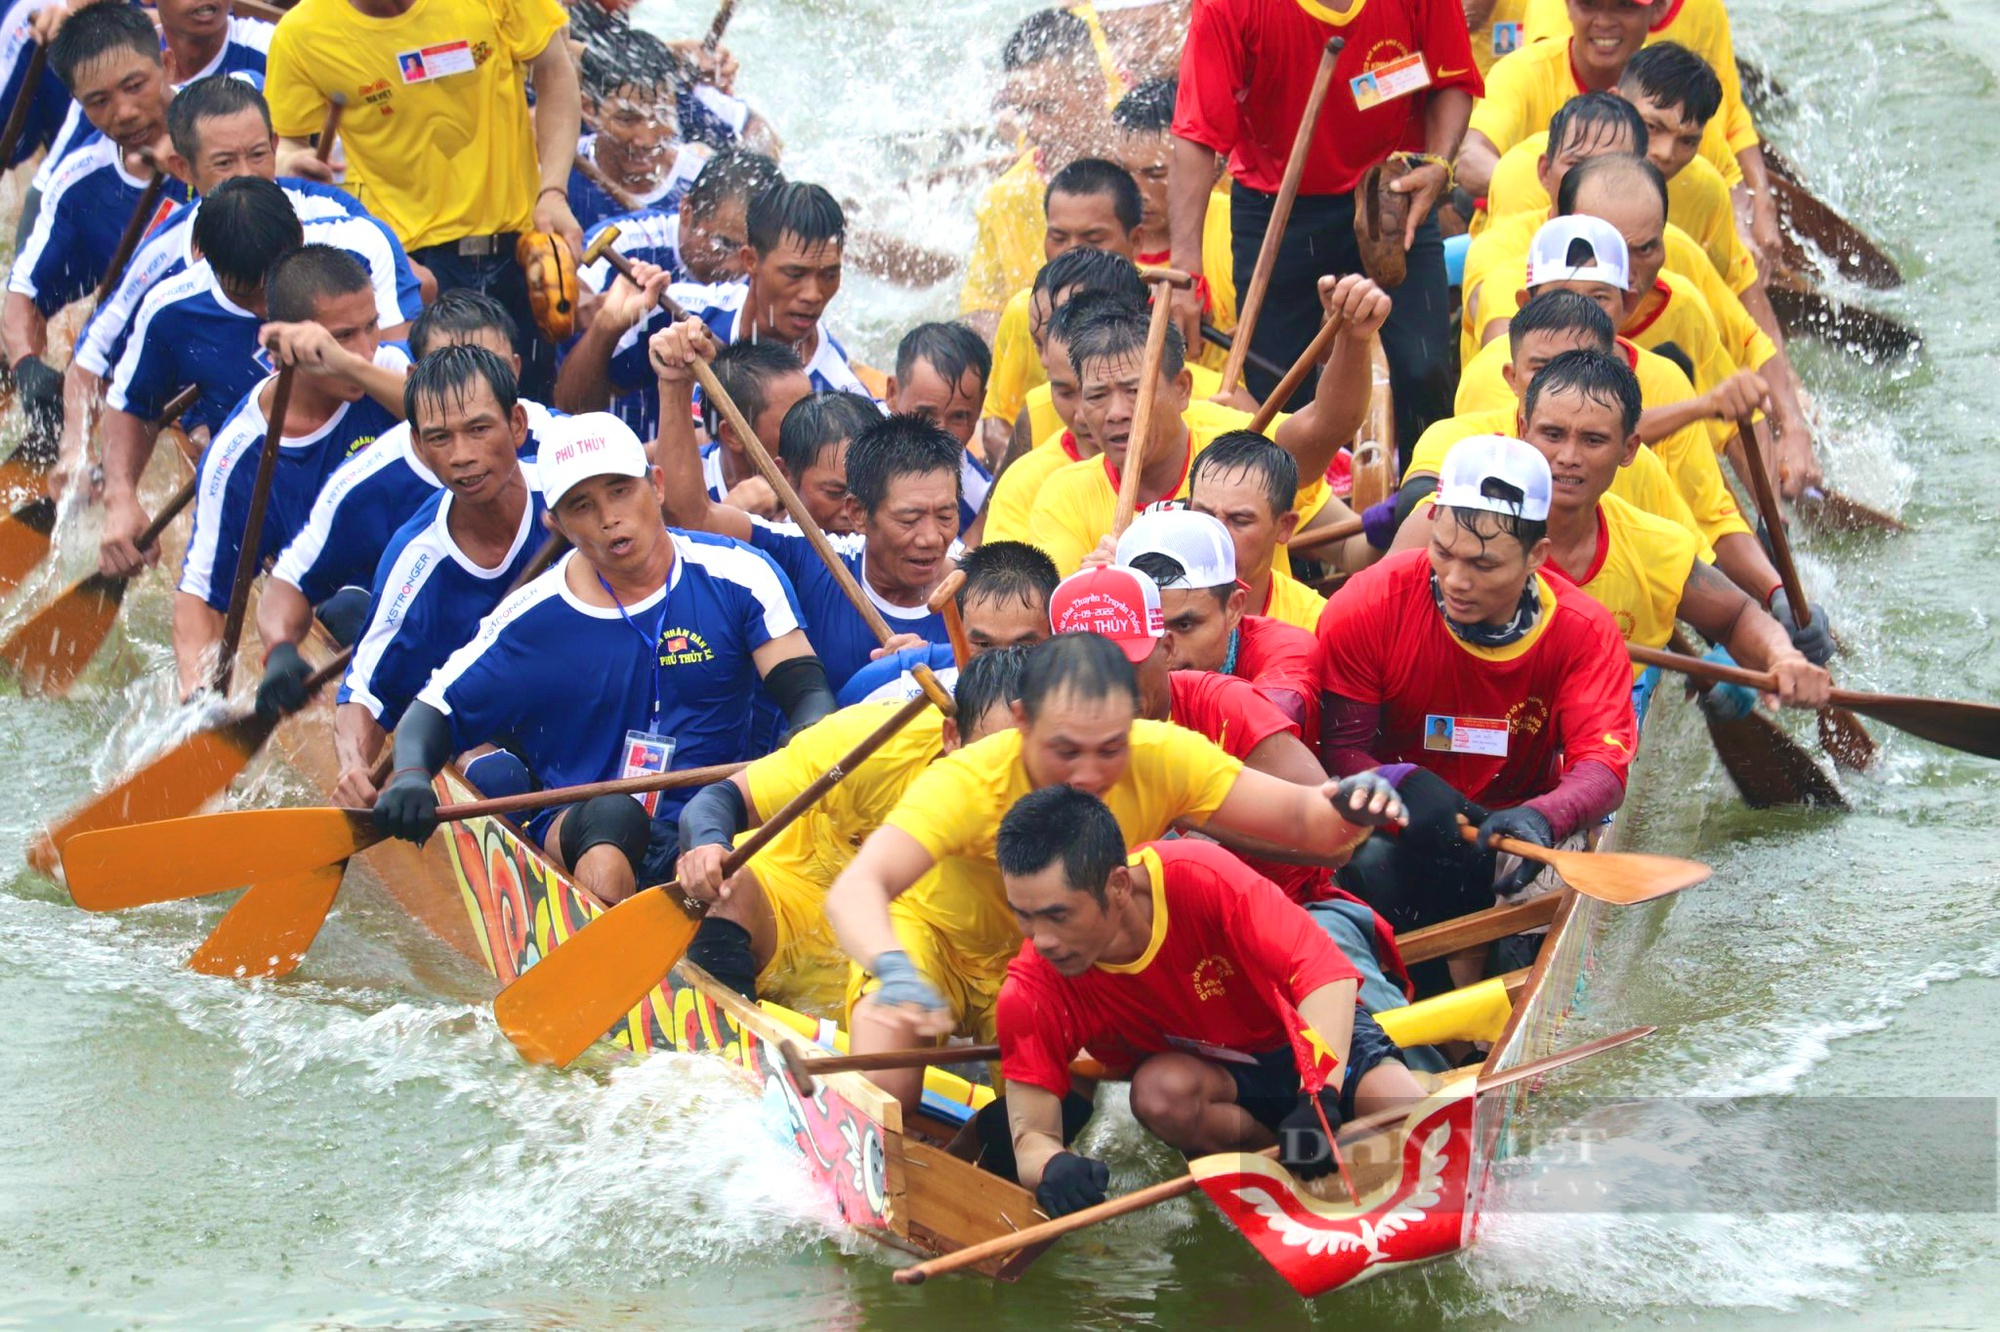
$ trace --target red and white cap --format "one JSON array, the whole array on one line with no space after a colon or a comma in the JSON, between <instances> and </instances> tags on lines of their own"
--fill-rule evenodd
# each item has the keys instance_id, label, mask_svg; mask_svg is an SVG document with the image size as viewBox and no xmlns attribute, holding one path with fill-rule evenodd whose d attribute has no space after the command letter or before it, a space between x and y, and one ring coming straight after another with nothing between
<instances>
[{"instance_id":1,"label":"red and white cap","mask_svg":"<svg viewBox=\"0 0 2000 1332\"><path fill-rule=\"evenodd\" d=\"M1105 565L1075 573L1060 583L1049 599L1052 632L1093 632L1116 642L1134 664L1145 662L1165 632L1158 585L1143 572L1114 565Z\"/></svg>"},{"instance_id":2,"label":"red and white cap","mask_svg":"<svg viewBox=\"0 0 2000 1332\"><path fill-rule=\"evenodd\" d=\"M1528 258L1526 287L1531 290L1545 284L1560 281L1585 281L1605 283L1627 291L1631 282L1628 250L1622 234L1604 219L1578 214L1554 218L1544 223L1533 235Z\"/></svg>"},{"instance_id":3,"label":"red and white cap","mask_svg":"<svg viewBox=\"0 0 2000 1332\"><path fill-rule=\"evenodd\" d=\"M1119 566L1129 566L1137 559L1150 553L1168 556L1181 566L1186 575L1175 583L1197 590L1233 584L1237 579L1235 548L1226 527L1213 515L1189 509L1177 508L1150 511L1137 515L1116 543L1115 560Z\"/></svg>"},{"instance_id":4,"label":"red and white cap","mask_svg":"<svg viewBox=\"0 0 2000 1332\"><path fill-rule=\"evenodd\" d=\"M643 445L628 425L609 412L590 412L566 417L554 417L545 430L537 461L542 490L548 506L553 509L570 488L600 474L644 478L651 466Z\"/></svg>"}]
</instances>

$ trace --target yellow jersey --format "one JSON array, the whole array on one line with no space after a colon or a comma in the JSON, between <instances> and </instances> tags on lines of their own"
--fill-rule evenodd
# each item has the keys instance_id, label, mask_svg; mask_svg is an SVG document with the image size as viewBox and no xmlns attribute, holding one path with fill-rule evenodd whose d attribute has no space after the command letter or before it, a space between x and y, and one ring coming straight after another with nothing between
<instances>
[{"instance_id":1,"label":"yellow jersey","mask_svg":"<svg viewBox=\"0 0 2000 1332\"><path fill-rule=\"evenodd\" d=\"M1713 165L1697 155L1668 184L1668 220L1698 245L1711 266L1733 292L1742 292L1759 280L1755 258L1737 230L1729 188ZM1547 148L1547 131L1538 132L1505 151L1494 171L1484 209L1475 214L1472 235L1482 234L1492 219L1527 212L1546 217L1552 204L1538 177L1538 165Z\"/></svg>"},{"instance_id":2,"label":"yellow jersey","mask_svg":"<svg viewBox=\"0 0 2000 1332\"><path fill-rule=\"evenodd\" d=\"M1034 447L1043 447L1058 437L1066 428L1053 404L1051 387L1046 381L1026 392L1024 406L1028 414L1030 437L1035 443Z\"/></svg>"},{"instance_id":3,"label":"yellow jersey","mask_svg":"<svg viewBox=\"0 0 2000 1332\"><path fill-rule=\"evenodd\" d=\"M340 128L341 142L359 182L359 202L389 226L409 251L466 237L530 230L539 173L526 92L528 65L567 24L567 12L553 0L421 0L397 18L369 18L345 0L305 0L284 14L271 38L264 87L274 129L280 136L301 139L317 134L336 95L348 104Z\"/></svg>"},{"instance_id":4,"label":"yellow jersey","mask_svg":"<svg viewBox=\"0 0 2000 1332\"><path fill-rule=\"evenodd\" d=\"M1632 506L1613 494L1606 494L1598 504L1598 540L1592 565L1571 575L1581 588L1611 613L1624 639L1655 648L1665 647L1675 628L1677 612L1691 569L1699 557L1697 538L1683 527ZM1635 681L1645 667L1633 663Z\"/></svg>"},{"instance_id":5,"label":"yellow jersey","mask_svg":"<svg viewBox=\"0 0 2000 1332\"><path fill-rule=\"evenodd\" d=\"M1042 263L1046 219L1044 209L1045 178L1039 164L1037 150L1029 149L985 191L975 211L977 233L960 295L961 314L1003 310L1012 294L1031 284Z\"/></svg>"},{"instance_id":6,"label":"yellow jersey","mask_svg":"<svg viewBox=\"0 0 2000 1332\"><path fill-rule=\"evenodd\" d=\"M1571 98L1588 91L1579 81L1571 60L1568 23L1565 15L1561 40L1531 40L1520 49L1496 62L1485 77L1485 96L1474 106L1468 128L1481 132L1501 154L1535 132L1546 130L1555 112ZM1719 115L1706 126L1700 152L1712 162L1732 188L1742 180L1741 169L1723 133L1723 117Z\"/></svg>"},{"instance_id":7,"label":"yellow jersey","mask_svg":"<svg viewBox=\"0 0 2000 1332\"><path fill-rule=\"evenodd\" d=\"M1748 312L1735 288L1707 260L1707 251L1693 236L1677 225L1669 225L1665 232L1666 270L1690 280L1705 302L1726 355L1738 370L1756 370L1777 353L1777 346Z\"/></svg>"},{"instance_id":8,"label":"yellow jersey","mask_svg":"<svg viewBox=\"0 0 2000 1332\"><path fill-rule=\"evenodd\" d=\"M1743 97L1728 17L1722 0L1671 0L1664 18L1656 21L1647 39L1647 45L1672 40L1702 57L1716 74L1723 89L1723 102L1709 129L1719 127L1723 141L1731 155L1761 142ZM1527 0L1523 37L1528 41L1570 37L1573 31L1564 0Z\"/></svg>"},{"instance_id":9,"label":"yellow jersey","mask_svg":"<svg viewBox=\"0 0 2000 1332\"><path fill-rule=\"evenodd\" d=\"M949 938L954 951L976 967L1002 969L1022 943L993 857L997 828L1004 814L1033 789L1021 759L1021 732L1012 729L987 737L936 762L915 778L885 822L914 838L939 865L895 901L901 913L928 923ZM1170 723L1141 720L1133 722L1126 771L1102 796L1130 846L1161 837L1179 817L1204 822L1225 801L1243 765L1204 737Z\"/></svg>"},{"instance_id":10,"label":"yellow jersey","mask_svg":"<svg viewBox=\"0 0 2000 1332\"><path fill-rule=\"evenodd\" d=\"M1026 396L1030 390L1047 384L1046 373L1031 336L1030 317L1031 288L1024 288L1010 297L1001 313L992 344L992 364L981 415L1002 420L1011 426L1026 404Z\"/></svg>"},{"instance_id":11,"label":"yellow jersey","mask_svg":"<svg viewBox=\"0 0 2000 1332\"><path fill-rule=\"evenodd\" d=\"M1031 513L1035 500L1050 478L1063 468L1082 460L1069 431L1059 426L1054 435L1008 466L994 484L987 503L983 542L1010 541L1032 542Z\"/></svg>"},{"instance_id":12,"label":"yellow jersey","mask_svg":"<svg viewBox=\"0 0 2000 1332\"><path fill-rule=\"evenodd\" d=\"M1253 609L1249 613L1289 623L1310 633L1316 632L1320 613L1327 604L1327 598L1290 575L1273 567L1269 591L1262 609Z\"/></svg>"}]
</instances>

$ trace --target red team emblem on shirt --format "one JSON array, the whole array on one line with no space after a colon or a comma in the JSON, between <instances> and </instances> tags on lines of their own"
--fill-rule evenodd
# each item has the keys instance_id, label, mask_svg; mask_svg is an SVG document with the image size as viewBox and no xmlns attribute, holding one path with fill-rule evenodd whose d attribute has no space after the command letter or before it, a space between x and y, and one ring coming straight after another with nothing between
<instances>
[{"instance_id":1,"label":"red team emblem on shirt","mask_svg":"<svg viewBox=\"0 0 2000 1332\"><path fill-rule=\"evenodd\" d=\"M1514 705L1507 711L1511 733L1526 736L1538 735L1549 718L1549 707L1544 700L1536 696L1530 697Z\"/></svg>"}]
</instances>

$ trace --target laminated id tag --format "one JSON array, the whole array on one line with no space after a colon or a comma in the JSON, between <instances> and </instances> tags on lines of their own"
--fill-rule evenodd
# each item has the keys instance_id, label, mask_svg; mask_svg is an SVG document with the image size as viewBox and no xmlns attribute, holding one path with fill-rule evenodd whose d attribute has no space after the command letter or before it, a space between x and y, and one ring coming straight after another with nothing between
<instances>
[{"instance_id":1,"label":"laminated id tag","mask_svg":"<svg viewBox=\"0 0 2000 1332\"><path fill-rule=\"evenodd\" d=\"M625 734L625 747L620 776L625 779L668 772L676 745L674 738L637 730L628 730ZM634 795L650 816L656 813L661 792L654 791Z\"/></svg>"},{"instance_id":2,"label":"laminated id tag","mask_svg":"<svg viewBox=\"0 0 2000 1332\"><path fill-rule=\"evenodd\" d=\"M1509 724L1506 720L1459 717L1443 715L1426 715L1422 746L1426 751L1505 757L1508 751Z\"/></svg>"},{"instance_id":3,"label":"laminated id tag","mask_svg":"<svg viewBox=\"0 0 2000 1332\"><path fill-rule=\"evenodd\" d=\"M1429 87L1432 81L1422 52L1416 52L1350 79L1350 88L1358 109L1364 111Z\"/></svg>"},{"instance_id":4,"label":"laminated id tag","mask_svg":"<svg viewBox=\"0 0 2000 1332\"><path fill-rule=\"evenodd\" d=\"M1195 1039L1171 1035L1163 1037L1169 1046L1178 1051L1217 1062L1254 1067L1257 1063L1256 1057L1246 1053Z\"/></svg>"},{"instance_id":5,"label":"laminated id tag","mask_svg":"<svg viewBox=\"0 0 2000 1332\"><path fill-rule=\"evenodd\" d=\"M1522 22L1497 22L1492 25L1491 34L1491 44L1492 54L1496 57L1507 55L1519 49L1522 43Z\"/></svg>"}]
</instances>

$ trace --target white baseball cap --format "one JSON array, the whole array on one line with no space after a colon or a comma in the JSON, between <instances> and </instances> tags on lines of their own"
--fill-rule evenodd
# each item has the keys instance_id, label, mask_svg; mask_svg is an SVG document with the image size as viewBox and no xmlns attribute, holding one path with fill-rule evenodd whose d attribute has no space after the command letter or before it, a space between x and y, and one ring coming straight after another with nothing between
<instances>
[{"instance_id":1,"label":"white baseball cap","mask_svg":"<svg viewBox=\"0 0 2000 1332\"><path fill-rule=\"evenodd\" d=\"M570 488L597 475L645 477L650 465L645 449L629 426L609 412L590 412L566 417L554 416L546 427L538 456L538 471L546 503L553 509Z\"/></svg>"},{"instance_id":2,"label":"white baseball cap","mask_svg":"<svg viewBox=\"0 0 2000 1332\"><path fill-rule=\"evenodd\" d=\"M1551 509L1552 479L1549 464L1538 449L1520 440L1500 435L1474 435L1452 446L1442 461L1433 503L1448 508L1481 510L1536 521L1546 520ZM1496 481L1523 496L1518 504L1498 493L1488 493Z\"/></svg>"},{"instance_id":3,"label":"white baseball cap","mask_svg":"<svg viewBox=\"0 0 2000 1332\"><path fill-rule=\"evenodd\" d=\"M1186 574L1174 584L1199 589L1233 584L1237 579L1235 549L1226 527L1211 514L1183 508L1155 510L1137 515L1116 543L1115 563L1129 568L1137 558L1149 554L1163 554L1178 562Z\"/></svg>"},{"instance_id":4,"label":"white baseball cap","mask_svg":"<svg viewBox=\"0 0 2000 1332\"><path fill-rule=\"evenodd\" d=\"M1547 283L1566 280L1601 282L1628 291L1630 283L1629 253L1622 235L1604 219L1579 214L1550 219L1533 234L1529 253L1526 285L1530 290Z\"/></svg>"}]
</instances>

